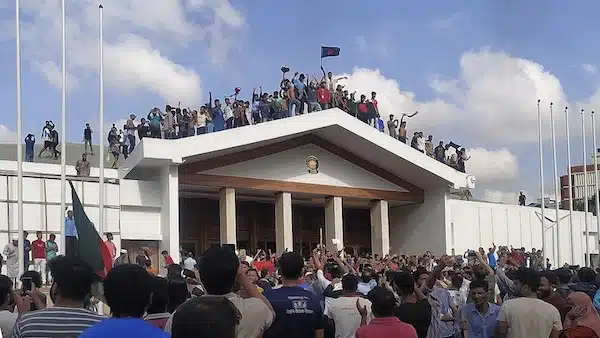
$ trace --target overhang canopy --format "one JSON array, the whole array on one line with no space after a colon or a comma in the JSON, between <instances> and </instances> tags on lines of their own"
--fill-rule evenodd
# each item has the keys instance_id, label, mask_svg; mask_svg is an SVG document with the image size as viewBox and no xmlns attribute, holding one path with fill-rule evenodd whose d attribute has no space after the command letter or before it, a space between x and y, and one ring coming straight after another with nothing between
<instances>
[{"instance_id":1,"label":"overhang canopy","mask_svg":"<svg viewBox=\"0 0 600 338\"><path fill-rule=\"evenodd\" d=\"M203 171L194 169L194 163L206 163L210 160L234 154L234 161L238 162L252 150L260 148L271 148L271 153L287 150L291 147L309 143L314 144L369 171L379 168L386 173L382 177L393 182L392 177L423 189L446 186L455 189L473 189L475 180L474 176L461 173L448 166L369 126L339 109L335 108L314 113L196 136L173 140L144 138L120 168L120 178L143 179L152 173L156 173L161 166L186 164L180 169L188 173Z\"/></svg>"}]
</instances>

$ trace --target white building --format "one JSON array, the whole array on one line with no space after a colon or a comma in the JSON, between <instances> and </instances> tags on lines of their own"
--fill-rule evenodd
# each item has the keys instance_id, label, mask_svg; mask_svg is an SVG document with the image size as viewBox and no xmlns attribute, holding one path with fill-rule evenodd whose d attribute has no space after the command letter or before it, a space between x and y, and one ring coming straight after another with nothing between
<instances>
[{"instance_id":1,"label":"white building","mask_svg":"<svg viewBox=\"0 0 600 338\"><path fill-rule=\"evenodd\" d=\"M330 246L358 247L381 254L392 252L419 253L429 250L436 254L464 253L468 249L498 245L531 248L542 248L540 209L520 206L453 200L449 190L474 188L474 177L459 172L370 127L336 108L326 111L178 140L144 139L119 170L106 169L105 231L113 233L117 245L128 249L133 256L140 246L148 246L156 251L167 250L176 258L180 248L198 254L209 247L226 243L250 250L261 248L280 252L284 250L308 250L321 241ZM52 164L24 163L24 228L31 233L40 230L47 234L60 232L64 214L60 209L60 166ZM546 222L546 254L556 266L555 252L560 251L560 262L583 264L584 252L583 213L575 212L571 231L567 217L560 222L558 236L551 222ZM6 243L16 230L16 162L3 160L0 164L0 243ZM83 179L71 176L91 222L98 223L98 171L93 169L91 178ZM589 244L591 254L598 254L596 221L589 215ZM74 168L68 167L68 175L75 175ZM552 220L554 213L547 212L546 217Z\"/></svg>"}]
</instances>

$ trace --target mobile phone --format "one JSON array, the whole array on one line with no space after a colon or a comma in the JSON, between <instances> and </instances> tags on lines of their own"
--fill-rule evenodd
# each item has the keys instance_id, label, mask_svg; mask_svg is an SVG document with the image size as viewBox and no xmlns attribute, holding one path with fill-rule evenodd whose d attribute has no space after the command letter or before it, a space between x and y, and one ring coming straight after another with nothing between
<instances>
[{"instance_id":1,"label":"mobile phone","mask_svg":"<svg viewBox=\"0 0 600 338\"><path fill-rule=\"evenodd\" d=\"M21 279L22 285L22 289L23 293L27 292L32 290L32 278L30 277L24 277Z\"/></svg>"}]
</instances>

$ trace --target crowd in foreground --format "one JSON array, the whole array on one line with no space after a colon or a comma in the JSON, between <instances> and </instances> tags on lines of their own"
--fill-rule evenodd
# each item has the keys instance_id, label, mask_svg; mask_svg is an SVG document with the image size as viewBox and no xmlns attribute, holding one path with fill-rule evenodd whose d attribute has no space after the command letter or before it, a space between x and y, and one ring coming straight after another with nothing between
<instances>
[{"instance_id":1,"label":"crowd in foreground","mask_svg":"<svg viewBox=\"0 0 600 338\"><path fill-rule=\"evenodd\" d=\"M3 337L149 337L199 338L206 337L239 338L246 337L355 337L359 338L424 337L600 337L600 320L597 307L599 276L591 268L563 267L552 271L548 265L542 268L540 251L533 249L527 254L524 249L492 248L487 253L482 249L454 257L444 255L438 258L428 252L422 255L360 255L357 250L331 251L318 247L308 258L294 252L286 252L281 255L261 253L252 258L241 251L237 254L227 246L209 249L197 260L190 255L177 265L165 251L161 260L167 276L157 276L150 273L150 259L136 259L136 264L117 260L98 289L99 278L89 266L74 256L57 256L48 262L52 283L49 294L54 306L48 307L44 294L39 291L34 271L27 272L35 281L30 285L22 278L22 289L14 291L12 278L0 275L0 327ZM91 296L103 300L110 308L110 316L106 317L88 310Z\"/></svg>"}]
</instances>

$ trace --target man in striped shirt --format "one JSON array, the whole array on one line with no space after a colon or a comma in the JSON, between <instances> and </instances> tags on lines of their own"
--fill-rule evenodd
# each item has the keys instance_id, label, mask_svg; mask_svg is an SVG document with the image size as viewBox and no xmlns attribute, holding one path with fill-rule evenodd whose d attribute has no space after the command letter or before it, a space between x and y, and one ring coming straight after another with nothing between
<instances>
[{"instance_id":1,"label":"man in striped shirt","mask_svg":"<svg viewBox=\"0 0 600 338\"><path fill-rule=\"evenodd\" d=\"M54 303L53 307L23 314L16 322L12 333L11 338L76 338L86 329L103 320L104 317L84 309L84 300L91 290L91 286L94 281L94 272L86 263L77 258L62 256L58 256L49 262L49 268L54 279L50 292L50 296ZM35 293L31 292L32 297L35 297Z\"/></svg>"}]
</instances>

